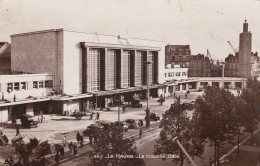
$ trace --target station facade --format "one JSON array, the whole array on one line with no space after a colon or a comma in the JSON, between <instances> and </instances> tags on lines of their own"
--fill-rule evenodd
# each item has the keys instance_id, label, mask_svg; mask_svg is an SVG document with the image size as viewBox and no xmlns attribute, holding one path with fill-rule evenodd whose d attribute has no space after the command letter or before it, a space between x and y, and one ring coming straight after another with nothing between
<instances>
[{"instance_id":1,"label":"station facade","mask_svg":"<svg viewBox=\"0 0 260 166\"><path fill-rule=\"evenodd\" d=\"M11 116L13 111L14 105L20 105L21 114L31 112L29 104L21 105L18 103L22 100L33 98L41 103L41 97L48 101L46 110L40 110L41 113L50 113L69 114L74 111L87 111L91 106L97 108L103 108L117 103L114 101L122 102L131 100L132 96L137 94L141 97L145 98L146 86L148 82L151 96L158 97L158 88L163 86L159 80L164 80L159 73L163 73L165 64L164 59L164 42L132 38L121 35L117 36L71 31L60 29L33 32L11 35L12 50L11 55L11 69L13 73L23 73L19 75L4 75L1 77L8 77L8 82L1 79L0 83L3 96L0 105L2 115L2 121L9 121L20 116ZM40 73L48 73L45 79L37 77L36 75L44 75ZM23 77L29 77L34 79L25 81L24 82ZM33 106L34 110L30 114L34 115L38 112ZM12 87L12 91L8 90L8 86ZM37 82L38 89L34 88Z\"/></svg>"}]
</instances>

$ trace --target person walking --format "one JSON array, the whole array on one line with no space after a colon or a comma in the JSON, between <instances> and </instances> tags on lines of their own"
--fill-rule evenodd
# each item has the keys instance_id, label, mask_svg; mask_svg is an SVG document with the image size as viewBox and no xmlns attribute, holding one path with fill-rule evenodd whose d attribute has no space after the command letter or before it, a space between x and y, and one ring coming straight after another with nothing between
<instances>
[{"instance_id":1,"label":"person walking","mask_svg":"<svg viewBox=\"0 0 260 166\"><path fill-rule=\"evenodd\" d=\"M20 127L16 126L16 136L20 135L19 128Z\"/></svg>"},{"instance_id":2,"label":"person walking","mask_svg":"<svg viewBox=\"0 0 260 166\"><path fill-rule=\"evenodd\" d=\"M90 144L92 147L93 136L91 134L89 137Z\"/></svg>"},{"instance_id":3,"label":"person walking","mask_svg":"<svg viewBox=\"0 0 260 166\"><path fill-rule=\"evenodd\" d=\"M123 105L123 112L124 114L126 110L126 106L124 105Z\"/></svg>"},{"instance_id":4,"label":"person walking","mask_svg":"<svg viewBox=\"0 0 260 166\"><path fill-rule=\"evenodd\" d=\"M64 156L64 146L63 148L61 145L60 150L61 160Z\"/></svg>"},{"instance_id":5,"label":"person walking","mask_svg":"<svg viewBox=\"0 0 260 166\"><path fill-rule=\"evenodd\" d=\"M76 135L77 142L79 143L80 141L80 135L79 130Z\"/></svg>"},{"instance_id":6,"label":"person walking","mask_svg":"<svg viewBox=\"0 0 260 166\"><path fill-rule=\"evenodd\" d=\"M67 143L67 138L65 134L63 141L63 146L65 147Z\"/></svg>"},{"instance_id":7,"label":"person walking","mask_svg":"<svg viewBox=\"0 0 260 166\"><path fill-rule=\"evenodd\" d=\"M97 113L97 115L96 119L99 120L100 115L98 111Z\"/></svg>"},{"instance_id":8,"label":"person walking","mask_svg":"<svg viewBox=\"0 0 260 166\"><path fill-rule=\"evenodd\" d=\"M80 136L80 144L82 149L83 145L83 141L84 143L83 136Z\"/></svg>"},{"instance_id":9,"label":"person walking","mask_svg":"<svg viewBox=\"0 0 260 166\"><path fill-rule=\"evenodd\" d=\"M139 133L140 139L142 136L142 127L140 127Z\"/></svg>"},{"instance_id":10,"label":"person walking","mask_svg":"<svg viewBox=\"0 0 260 166\"><path fill-rule=\"evenodd\" d=\"M75 142L73 149L74 152L73 155L77 155L77 144Z\"/></svg>"},{"instance_id":11,"label":"person walking","mask_svg":"<svg viewBox=\"0 0 260 166\"><path fill-rule=\"evenodd\" d=\"M90 115L90 119L91 121L93 117L93 113L91 113Z\"/></svg>"}]
</instances>

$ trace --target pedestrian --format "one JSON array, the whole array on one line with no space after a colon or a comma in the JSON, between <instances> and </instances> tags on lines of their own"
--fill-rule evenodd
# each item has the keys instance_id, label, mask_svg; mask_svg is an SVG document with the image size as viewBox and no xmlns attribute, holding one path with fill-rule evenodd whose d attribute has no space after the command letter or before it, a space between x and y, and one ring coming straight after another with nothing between
<instances>
[{"instance_id":1,"label":"pedestrian","mask_svg":"<svg viewBox=\"0 0 260 166\"><path fill-rule=\"evenodd\" d=\"M20 135L19 128L20 127L16 126L16 136Z\"/></svg>"},{"instance_id":2,"label":"pedestrian","mask_svg":"<svg viewBox=\"0 0 260 166\"><path fill-rule=\"evenodd\" d=\"M70 153L71 153L72 156L73 154L73 143L71 141L68 145Z\"/></svg>"},{"instance_id":3,"label":"pedestrian","mask_svg":"<svg viewBox=\"0 0 260 166\"><path fill-rule=\"evenodd\" d=\"M63 146L65 147L67 143L67 138L65 134L63 141Z\"/></svg>"},{"instance_id":4,"label":"pedestrian","mask_svg":"<svg viewBox=\"0 0 260 166\"><path fill-rule=\"evenodd\" d=\"M75 143L73 147L73 148L74 153L72 154L77 155L77 144Z\"/></svg>"},{"instance_id":5,"label":"pedestrian","mask_svg":"<svg viewBox=\"0 0 260 166\"><path fill-rule=\"evenodd\" d=\"M123 105L123 113L125 113L126 109L125 105Z\"/></svg>"},{"instance_id":6,"label":"pedestrian","mask_svg":"<svg viewBox=\"0 0 260 166\"><path fill-rule=\"evenodd\" d=\"M94 135L94 144L98 143L97 142L97 137L98 136Z\"/></svg>"},{"instance_id":7,"label":"pedestrian","mask_svg":"<svg viewBox=\"0 0 260 166\"><path fill-rule=\"evenodd\" d=\"M76 137L78 144L80 141L80 134L81 133L77 132Z\"/></svg>"},{"instance_id":8,"label":"pedestrian","mask_svg":"<svg viewBox=\"0 0 260 166\"><path fill-rule=\"evenodd\" d=\"M80 136L80 144L82 148L83 146L83 141L84 143L83 136Z\"/></svg>"},{"instance_id":9,"label":"pedestrian","mask_svg":"<svg viewBox=\"0 0 260 166\"><path fill-rule=\"evenodd\" d=\"M57 166L60 160L60 156L58 152L57 152L55 156L55 159Z\"/></svg>"},{"instance_id":10,"label":"pedestrian","mask_svg":"<svg viewBox=\"0 0 260 166\"><path fill-rule=\"evenodd\" d=\"M100 115L97 111L97 115L96 119L99 120Z\"/></svg>"},{"instance_id":11,"label":"pedestrian","mask_svg":"<svg viewBox=\"0 0 260 166\"><path fill-rule=\"evenodd\" d=\"M174 93L174 99L176 96L175 91Z\"/></svg>"},{"instance_id":12,"label":"pedestrian","mask_svg":"<svg viewBox=\"0 0 260 166\"><path fill-rule=\"evenodd\" d=\"M140 139L142 136L142 127L140 127L139 133Z\"/></svg>"},{"instance_id":13,"label":"pedestrian","mask_svg":"<svg viewBox=\"0 0 260 166\"><path fill-rule=\"evenodd\" d=\"M0 136L4 135L3 134L3 131L1 129L0 131Z\"/></svg>"},{"instance_id":14,"label":"pedestrian","mask_svg":"<svg viewBox=\"0 0 260 166\"><path fill-rule=\"evenodd\" d=\"M2 94L2 100L5 100L3 91Z\"/></svg>"},{"instance_id":15,"label":"pedestrian","mask_svg":"<svg viewBox=\"0 0 260 166\"><path fill-rule=\"evenodd\" d=\"M91 134L89 137L90 145L92 145L93 137Z\"/></svg>"},{"instance_id":16,"label":"pedestrian","mask_svg":"<svg viewBox=\"0 0 260 166\"><path fill-rule=\"evenodd\" d=\"M91 121L93 117L93 113L91 113L90 115L90 119Z\"/></svg>"},{"instance_id":17,"label":"pedestrian","mask_svg":"<svg viewBox=\"0 0 260 166\"><path fill-rule=\"evenodd\" d=\"M43 121L43 115L41 115L41 124Z\"/></svg>"},{"instance_id":18,"label":"pedestrian","mask_svg":"<svg viewBox=\"0 0 260 166\"><path fill-rule=\"evenodd\" d=\"M64 147L61 146L60 149L60 153L62 159L64 156Z\"/></svg>"},{"instance_id":19,"label":"pedestrian","mask_svg":"<svg viewBox=\"0 0 260 166\"><path fill-rule=\"evenodd\" d=\"M163 98L160 98L160 104L162 107L163 99Z\"/></svg>"},{"instance_id":20,"label":"pedestrian","mask_svg":"<svg viewBox=\"0 0 260 166\"><path fill-rule=\"evenodd\" d=\"M185 94L185 99L187 99L187 91Z\"/></svg>"}]
</instances>

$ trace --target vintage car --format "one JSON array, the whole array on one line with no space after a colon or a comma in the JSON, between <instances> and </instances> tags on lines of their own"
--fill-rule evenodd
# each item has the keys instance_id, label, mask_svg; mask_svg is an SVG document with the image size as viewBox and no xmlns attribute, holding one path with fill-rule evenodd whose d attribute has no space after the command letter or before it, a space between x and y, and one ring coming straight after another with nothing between
<instances>
[{"instance_id":1,"label":"vintage car","mask_svg":"<svg viewBox=\"0 0 260 166\"><path fill-rule=\"evenodd\" d=\"M85 136L89 136L92 135L92 136L97 132L103 128L103 126L96 124L92 124L88 126L86 130L83 131L83 135Z\"/></svg>"},{"instance_id":2,"label":"vintage car","mask_svg":"<svg viewBox=\"0 0 260 166\"><path fill-rule=\"evenodd\" d=\"M117 121L113 123L116 125L118 125L123 128L123 131L126 132L128 131L128 126L126 122L124 121L118 121L120 122Z\"/></svg>"},{"instance_id":3,"label":"vintage car","mask_svg":"<svg viewBox=\"0 0 260 166\"><path fill-rule=\"evenodd\" d=\"M37 127L38 122L33 119L33 116L26 114L22 114L20 118L21 120L22 126L25 127L29 128L33 127Z\"/></svg>"},{"instance_id":4,"label":"vintage car","mask_svg":"<svg viewBox=\"0 0 260 166\"><path fill-rule=\"evenodd\" d=\"M155 121L160 120L160 116L156 113L150 113L150 120L154 120ZM146 120L146 117L145 118Z\"/></svg>"},{"instance_id":5,"label":"vintage car","mask_svg":"<svg viewBox=\"0 0 260 166\"><path fill-rule=\"evenodd\" d=\"M142 108L142 104L140 103L140 99L133 99L131 102L131 106L135 108Z\"/></svg>"},{"instance_id":6,"label":"vintage car","mask_svg":"<svg viewBox=\"0 0 260 166\"><path fill-rule=\"evenodd\" d=\"M133 119L126 119L125 121L129 129L134 129L138 128L136 121Z\"/></svg>"},{"instance_id":7,"label":"vintage car","mask_svg":"<svg viewBox=\"0 0 260 166\"><path fill-rule=\"evenodd\" d=\"M106 129L113 123L105 120L99 120L95 122L97 123L95 124L102 126L102 128Z\"/></svg>"}]
</instances>

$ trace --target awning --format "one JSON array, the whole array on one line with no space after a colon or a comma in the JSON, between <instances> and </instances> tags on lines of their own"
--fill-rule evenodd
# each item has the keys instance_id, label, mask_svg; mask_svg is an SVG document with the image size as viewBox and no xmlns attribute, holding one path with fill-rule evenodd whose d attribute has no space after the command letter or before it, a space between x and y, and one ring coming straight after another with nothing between
<instances>
[{"instance_id":1,"label":"awning","mask_svg":"<svg viewBox=\"0 0 260 166\"><path fill-rule=\"evenodd\" d=\"M72 95L59 96L51 97L51 100L56 101L64 101L78 99L84 98L88 98L93 97L93 94L87 93L86 94L82 94Z\"/></svg>"},{"instance_id":2,"label":"awning","mask_svg":"<svg viewBox=\"0 0 260 166\"><path fill-rule=\"evenodd\" d=\"M35 98L24 99L20 100L18 98L15 102L11 101L3 103L0 104L0 107L5 106L9 106L22 104L33 103L38 102L49 101L52 99L48 97L44 97L46 98L37 98L39 99Z\"/></svg>"}]
</instances>

